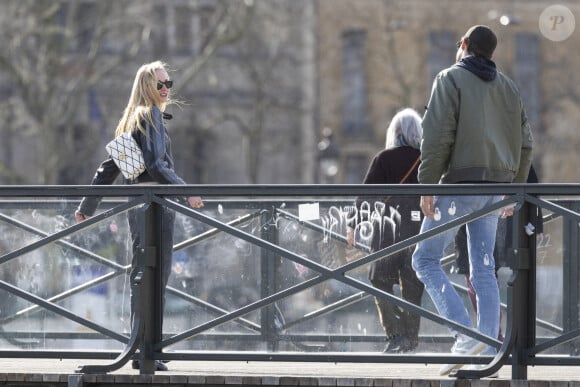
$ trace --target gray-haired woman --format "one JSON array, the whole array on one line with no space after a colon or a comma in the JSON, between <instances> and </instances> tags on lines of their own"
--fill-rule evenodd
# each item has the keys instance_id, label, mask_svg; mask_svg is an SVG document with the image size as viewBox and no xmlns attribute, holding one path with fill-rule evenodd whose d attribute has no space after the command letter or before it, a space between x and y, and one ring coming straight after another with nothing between
<instances>
[{"instance_id":1,"label":"gray-haired woman","mask_svg":"<svg viewBox=\"0 0 580 387\"><path fill-rule=\"evenodd\" d=\"M420 146L422 135L421 118L415 110L407 108L394 115L387 129L385 149L379 152L372 160L363 183L368 184L417 184L417 172L420 159ZM372 229L371 248L373 252L383 249L395 243L402 241L419 233L422 217L419 205L419 197L401 196L392 196L388 198L358 198L357 203L357 225L351 225L347 230L347 242L352 246L357 238L357 230ZM413 247L409 247L372 263L369 272L369 279L374 286L393 295L395 285L399 285L403 299L416 305L420 305L424 287L417 277L411 266ZM420 324L420 316L403 309L377 296L375 300L378 309L380 320L388 341L383 352L396 353L412 351L417 347ZM367 227L361 226L366 223Z\"/></svg>"}]
</instances>

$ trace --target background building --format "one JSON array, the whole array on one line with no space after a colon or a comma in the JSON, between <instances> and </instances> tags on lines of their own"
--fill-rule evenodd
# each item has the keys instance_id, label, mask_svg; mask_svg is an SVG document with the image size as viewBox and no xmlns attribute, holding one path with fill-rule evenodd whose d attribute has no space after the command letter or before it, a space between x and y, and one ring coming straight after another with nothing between
<instances>
[{"instance_id":1,"label":"background building","mask_svg":"<svg viewBox=\"0 0 580 387\"><path fill-rule=\"evenodd\" d=\"M576 30L565 41L552 41L542 34L539 27L541 13L552 3L545 1L473 1L449 0L440 2L383 0L351 1L347 0L319 0L319 40L320 128L331 128L339 155L336 182L357 183L362 181L371 157L384 146L386 127L395 112L405 107L413 107L422 114L427 103L433 78L441 70L454 63L456 51L455 43L472 24L487 24L497 32L499 43L494 58L500 70L514 79L520 88L536 140L535 161L542 181L578 181L575 150L578 146L577 126L580 85L575 69L580 58L575 47L579 44L580 35ZM580 4L573 2L564 3L576 18L580 15Z\"/></svg>"}]
</instances>

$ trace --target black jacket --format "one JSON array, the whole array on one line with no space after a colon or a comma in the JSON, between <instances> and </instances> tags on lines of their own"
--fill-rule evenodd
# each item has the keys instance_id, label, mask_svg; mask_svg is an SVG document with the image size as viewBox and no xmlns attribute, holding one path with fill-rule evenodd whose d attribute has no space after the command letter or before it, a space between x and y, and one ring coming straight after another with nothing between
<instances>
[{"instance_id":1,"label":"black jacket","mask_svg":"<svg viewBox=\"0 0 580 387\"><path fill-rule=\"evenodd\" d=\"M419 196L395 196L375 198L367 197L357 199L356 205L358 222L371 220L374 224L374 228L381 232L374 232L370 248L375 251L418 234L421 226L422 215ZM405 181L401 181L420 156L419 150L408 146L404 146L382 150L374 157L368 169L363 184L418 184L417 175L417 164L413 169ZM369 219L368 211L360 211L366 207L375 213L374 219ZM383 202L385 206L384 214L377 214L376 208L381 208ZM397 211L391 212L390 207Z\"/></svg>"}]
</instances>

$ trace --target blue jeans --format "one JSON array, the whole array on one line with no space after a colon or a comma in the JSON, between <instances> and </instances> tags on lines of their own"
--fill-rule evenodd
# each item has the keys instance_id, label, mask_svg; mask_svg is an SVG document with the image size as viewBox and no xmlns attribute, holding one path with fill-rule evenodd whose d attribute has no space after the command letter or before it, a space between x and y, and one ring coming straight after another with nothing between
<instances>
[{"instance_id":1,"label":"blue jeans","mask_svg":"<svg viewBox=\"0 0 580 387\"><path fill-rule=\"evenodd\" d=\"M470 279L477 295L477 328L479 332L495 339L498 335L500 306L499 291L495 273L495 263L493 255L499 212L495 211L487 215L471 222L466 225L467 231L470 271ZM445 248L453 241L458 228L450 230L418 243L414 252L412 263L418 277L424 284L427 291L441 316L465 326L474 328L464 303L451 283L447 275L443 270L440 261L443 256ZM501 196L434 196L434 203L435 211L441 214L434 219L425 218L422 224L421 233L459 217L492 205L500 200ZM454 329L450 329L453 334L457 333Z\"/></svg>"}]
</instances>

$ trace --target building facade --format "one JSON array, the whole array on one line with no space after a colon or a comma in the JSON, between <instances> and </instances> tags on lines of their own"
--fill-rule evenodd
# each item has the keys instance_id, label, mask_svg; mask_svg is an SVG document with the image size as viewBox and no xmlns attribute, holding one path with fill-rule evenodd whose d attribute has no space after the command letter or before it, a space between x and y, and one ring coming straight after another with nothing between
<instances>
[{"instance_id":1,"label":"building facade","mask_svg":"<svg viewBox=\"0 0 580 387\"><path fill-rule=\"evenodd\" d=\"M500 70L514 79L521 91L536 141L535 162L542 181L576 181L578 177L575 171L577 139L579 80L574 70L580 58L576 50L580 37L576 30L566 40L556 41L543 34L539 27L543 11L552 4L547 1L477 1L448 0L437 2L418 0L372 0L360 1L338 0L318 0L320 134L331 132L339 162L332 180L338 183L361 183L372 156L384 147L386 127L395 112L405 107L413 107L422 115L428 101L432 81L436 74L454 62L456 50L455 44L470 25L481 24L489 25L498 35L499 43L494 58ZM580 3L566 2L565 7L577 18L580 14ZM566 19L548 19L570 25L573 21L566 14ZM552 28L562 28L556 23Z\"/></svg>"},{"instance_id":2,"label":"building facade","mask_svg":"<svg viewBox=\"0 0 580 387\"><path fill-rule=\"evenodd\" d=\"M253 0L176 0L161 3L150 0L109 2L59 0L60 9L48 3L7 0L0 27L7 29L0 56L1 119L6 123L0 130L3 140L0 158L0 184L87 184L97 163L105 156L104 145L109 141L128 98L135 70L143 63L159 59L171 64L175 96L184 103L171 109L175 117L170 123L178 172L190 183L224 184L329 183L360 183L372 156L384 147L386 127L394 113L407 106L423 113L435 74L455 61L455 43L471 24L487 24L495 30L500 41L495 56L499 69L513 78L521 89L536 140L535 164L543 182L576 181L580 92L578 30L559 42L549 38L539 27L540 16L552 3L538 0L469 1L463 0ZM580 3L564 1L562 5L578 18ZM571 22L568 15L565 22L555 18L554 30ZM37 25L56 34L38 34ZM83 163L78 163L78 151L83 153Z\"/></svg>"}]
</instances>

